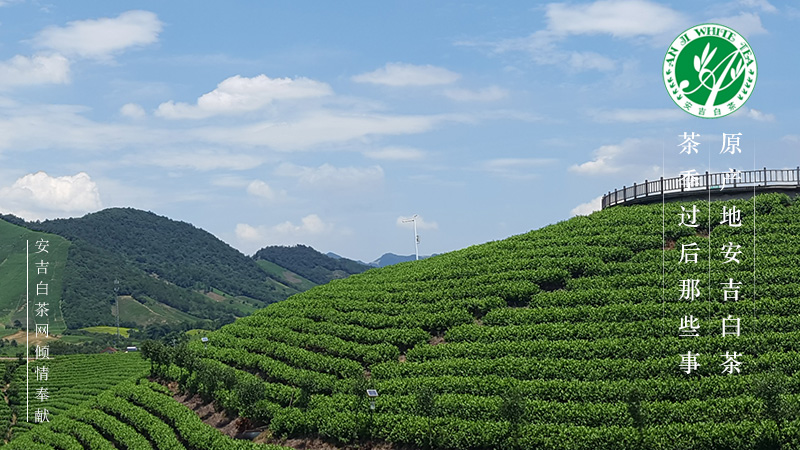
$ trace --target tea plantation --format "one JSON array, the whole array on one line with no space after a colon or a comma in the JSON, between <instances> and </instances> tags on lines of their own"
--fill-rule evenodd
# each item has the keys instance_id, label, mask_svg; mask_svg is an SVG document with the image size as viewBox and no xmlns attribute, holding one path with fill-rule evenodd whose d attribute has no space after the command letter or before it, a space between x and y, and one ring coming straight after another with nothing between
<instances>
[{"instance_id":1,"label":"tea plantation","mask_svg":"<svg viewBox=\"0 0 800 450\"><path fill-rule=\"evenodd\" d=\"M323 286L266 308L210 334L207 346L197 342L175 355L156 355L161 372L180 379L183 385L252 420L267 423L275 435L320 436L340 444L382 440L424 448L482 449L487 448L598 449L719 449L800 448L800 206L784 195L768 194L749 201L700 202L693 227L681 225L681 215L693 206L679 203L613 208L503 240L460 250L426 260L371 271ZM741 214L740 227L720 223L724 210L735 206ZM680 337L682 318L694 317L697 336ZM723 335L723 319L739 319L740 333ZM686 298L682 280L698 280L696 297ZM681 262L683 251L694 248L697 263ZM725 245L739 245L740 252L726 262ZM739 288L735 298L722 292L730 279ZM376 389L378 394L372 410L365 389ZM696 355L697 366L687 368L686 355Z\"/></svg>"},{"instance_id":2,"label":"tea plantation","mask_svg":"<svg viewBox=\"0 0 800 450\"><path fill-rule=\"evenodd\" d=\"M158 377L178 380L182 387L270 429L274 437L320 437L339 446L363 446L385 441L409 448L474 449L656 449L800 449L800 205L784 195L770 194L743 200L697 204L696 228L680 224L691 204L674 203L612 208L524 234L422 260L374 270L329 283L270 306L208 335L207 345L198 341L176 348L149 343L144 349ZM153 386L124 384L93 400L86 414L66 413L61 420L22 435L28 448L109 448L99 437L120 448L110 435L123 435L150 445L159 440L158 448L228 449L205 435L196 420ZM734 206L741 212L741 226L719 223ZM724 248L739 246L732 261ZM83 423L72 432L65 420ZM723 292L733 282L737 287L735 295ZM370 400L365 390L376 389L378 397ZM734 319L741 328L735 334L730 331Z\"/></svg>"}]
</instances>

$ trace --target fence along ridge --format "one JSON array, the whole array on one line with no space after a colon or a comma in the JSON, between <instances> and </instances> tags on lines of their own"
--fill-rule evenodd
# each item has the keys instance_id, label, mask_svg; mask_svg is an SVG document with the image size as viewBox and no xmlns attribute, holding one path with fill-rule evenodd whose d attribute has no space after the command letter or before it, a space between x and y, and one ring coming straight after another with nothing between
<instances>
[{"instance_id":1,"label":"fence along ridge","mask_svg":"<svg viewBox=\"0 0 800 450\"><path fill-rule=\"evenodd\" d=\"M743 187L765 187L775 186L800 188L800 166L793 169L761 169L735 172L736 176L732 177L732 172L705 173L692 175L695 179L691 186L687 187L686 176L667 178L661 177L657 180L651 181L646 180L640 184L635 183L631 186L625 186L621 189L610 190L602 199L602 209L627 203L636 200L651 198L656 199L666 194L689 193L696 193L706 191L722 191L726 188L736 189Z\"/></svg>"}]
</instances>

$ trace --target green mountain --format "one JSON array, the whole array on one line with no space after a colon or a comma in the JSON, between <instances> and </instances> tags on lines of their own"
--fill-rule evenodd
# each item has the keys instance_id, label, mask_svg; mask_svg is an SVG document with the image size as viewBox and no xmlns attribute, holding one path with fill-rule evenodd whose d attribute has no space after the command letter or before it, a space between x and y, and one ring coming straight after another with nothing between
<instances>
[{"instance_id":1,"label":"green mountain","mask_svg":"<svg viewBox=\"0 0 800 450\"><path fill-rule=\"evenodd\" d=\"M355 261L344 258L333 258L304 245L294 246L271 246L263 248L253 255L253 259L257 261L268 261L285 268L316 284L324 284L332 280L345 278L350 275L364 272L370 267Z\"/></svg>"},{"instance_id":2,"label":"green mountain","mask_svg":"<svg viewBox=\"0 0 800 450\"><path fill-rule=\"evenodd\" d=\"M201 321L228 322L319 284L269 261L258 261L244 255L207 232L187 223L172 220L152 213L129 208L111 208L79 218L30 222L11 216L2 216L0 223L0 279L8 288L0 296L0 321L10 328L25 313L21 308L24 289L24 242L51 236L56 253L53 258L56 265L51 271L54 282L50 288L53 310L58 313L59 329L114 324L118 301L121 324L132 328L156 324L195 324L199 326L214 326Z\"/></svg>"},{"instance_id":3,"label":"green mountain","mask_svg":"<svg viewBox=\"0 0 800 450\"><path fill-rule=\"evenodd\" d=\"M235 296L245 296L264 302L274 301L274 291L264 283L265 273L249 258L207 232L187 223L173 220L152 213L130 208L111 208L75 219L64 219L45 221L34 228L63 236L71 240L80 240L122 256L131 261L139 268L184 288L205 289L215 288Z\"/></svg>"},{"instance_id":4,"label":"green mountain","mask_svg":"<svg viewBox=\"0 0 800 450\"><path fill-rule=\"evenodd\" d=\"M0 296L0 305L5 305L8 312L14 302L17 312L2 319L3 326L12 327L16 319L23 323L25 311L15 304L24 302L25 279L25 238L30 242L32 254L36 249L32 246L41 236L50 241L49 254L30 255L32 259L29 273L32 278L37 270L33 261L46 261L51 263L49 291L51 326L58 330L79 328L96 325L111 325L115 322L116 305L118 301L121 324L134 327L156 324L192 323L203 320L233 320L236 315L244 315L241 308L223 304L191 289L184 288L166 279L145 271L124 255L93 244L74 236L63 237L62 230L48 222L28 223L12 216L4 216L0 223L0 237L3 243L0 247L0 260L4 261L0 267L0 276L8 280L3 284L6 288ZM35 288L32 280L31 291Z\"/></svg>"}]
</instances>

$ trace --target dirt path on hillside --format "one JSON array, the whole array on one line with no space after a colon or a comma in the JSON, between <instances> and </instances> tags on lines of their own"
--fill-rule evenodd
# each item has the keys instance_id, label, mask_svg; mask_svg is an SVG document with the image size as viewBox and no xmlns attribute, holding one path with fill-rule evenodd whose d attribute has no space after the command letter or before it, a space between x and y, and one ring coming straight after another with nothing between
<instances>
[{"instance_id":1,"label":"dirt path on hillside","mask_svg":"<svg viewBox=\"0 0 800 450\"><path fill-rule=\"evenodd\" d=\"M29 345L39 345L43 343L57 339L58 338L52 335L46 337L44 336L36 336L36 333L32 333L28 334ZM16 340L20 344L24 344L26 337L27 332L23 331L18 332L13 334L5 337L4 339L9 340L7 341Z\"/></svg>"},{"instance_id":2,"label":"dirt path on hillside","mask_svg":"<svg viewBox=\"0 0 800 450\"><path fill-rule=\"evenodd\" d=\"M171 382L167 386L173 393L173 398L196 413L204 423L233 438L246 431L262 431L252 442L264 444L275 444L299 450L419 450L414 447L403 446L382 442L366 442L338 447L317 437L282 439L274 437L271 432L263 427L253 428L249 420L239 417L235 417L228 414L214 403L205 402L197 395L191 396L178 393L178 386L176 382Z\"/></svg>"}]
</instances>

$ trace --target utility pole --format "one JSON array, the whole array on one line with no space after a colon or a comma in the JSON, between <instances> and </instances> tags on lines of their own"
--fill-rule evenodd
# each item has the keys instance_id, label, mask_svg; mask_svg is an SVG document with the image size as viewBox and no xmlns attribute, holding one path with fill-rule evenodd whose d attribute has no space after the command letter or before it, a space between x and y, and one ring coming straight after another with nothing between
<instances>
[{"instance_id":1,"label":"utility pole","mask_svg":"<svg viewBox=\"0 0 800 450\"><path fill-rule=\"evenodd\" d=\"M119 323L119 303L118 292L119 280L115 278L114 283L114 298L116 306L116 320L117 334L115 340L115 347L118 347L118 342L120 338Z\"/></svg>"},{"instance_id":2,"label":"utility pole","mask_svg":"<svg viewBox=\"0 0 800 450\"><path fill-rule=\"evenodd\" d=\"M414 227L415 245L415 250L416 260L419 260L419 252L418 248L419 244L420 241L419 236L417 233L417 229L416 220L418 216L419 215L415 214L409 219L403 219L402 222L404 223L413 222Z\"/></svg>"}]
</instances>

